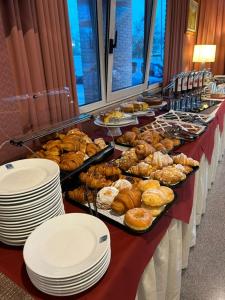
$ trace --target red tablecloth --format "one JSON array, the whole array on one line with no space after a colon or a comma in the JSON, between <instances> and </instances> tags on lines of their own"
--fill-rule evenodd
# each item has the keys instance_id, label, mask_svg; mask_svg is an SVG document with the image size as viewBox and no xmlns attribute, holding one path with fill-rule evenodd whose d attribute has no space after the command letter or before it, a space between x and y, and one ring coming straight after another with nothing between
<instances>
[{"instance_id":1,"label":"red tablecloth","mask_svg":"<svg viewBox=\"0 0 225 300\"><path fill-rule=\"evenodd\" d=\"M112 250L112 259L108 270L104 277L93 287L84 293L75 296L67 297L65 299L100 300L129 299L134 300L139 281L145 267L151 258L157 246L163 237L170 224L173 217L188 223L190 216L193 202L194 182L194 176L190 176L189 178L180 188L176 189L178 199L165 216L163 216L151 231L139 236L132 235L113 225L106 223L110 231ZM49 299L54 298L46 295L40 292L31 284L27 275L23 261L22 252L22 248L9 247L0 243L0 270L20 286L37 299ZM207 131L194 142L184 145L179 150L199 160L204 152L210 162L213 149L215 128L219 125L221 132L223 128L223 122L225 111L225 103L223 103L220 108L215 119L209 125ZM81 212L81 210L69 202L65 202L65 206L66 212ZM96 129L95 136L101 136L103 130L92 126L92 130ZM149 122L149 118L142 118L142 123ZM120 153L116 151L116 156Z\"/></svg>"}]
</instances>

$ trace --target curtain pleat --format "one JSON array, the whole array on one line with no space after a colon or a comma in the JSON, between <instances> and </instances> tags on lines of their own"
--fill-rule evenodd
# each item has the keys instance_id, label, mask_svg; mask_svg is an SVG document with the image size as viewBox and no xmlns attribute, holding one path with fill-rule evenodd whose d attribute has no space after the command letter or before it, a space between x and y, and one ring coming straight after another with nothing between
<instances>
[{"instance_id":1,"label":"curtain pleat","mask_svg":"<svg viewBox=\"0 0 225 300\"><path fill-rule=\"evenodd\" d=\"M199 26L197 36L197 44L214 44L217 46L216 53L216 61L210 65L214 74L225 74L225 0L215 0L213 1L201 0L201 3L199 19ZM195 66L197 68L200 66L196 63Z\"/></svg>"},{"instance_id":2,"label":"curtain pleat","mask_svg":"<svg viewBox=\"0 0 225 300\"><path fill-rule=\"evenodd\" d=\"M27 98L19 102L23 132L50 125L60 121L68 119L78 114L78 109L76 89L70 32L68 20L67 0L0 0L0 7L2 14L6 40L16 83L16 95L38 95L37 99ZM62 91L65 87L69 87L71 97L65 94L46 95L43 91ZM39 92L42 92L39 98Z\"/></svg>"},{"instance_id":3,"label":"curtain pleat","mask_svg":"<svg viewBox=\"0 0 225 300\"><path fill-rule=\"evenodd\" d=\"M186 22L188 7L189 0L167 0L167 17L166 26L165 49L164 72L164 87L174 75L182 71L183 57L183 53L184 35L186 28Z\"/></svg>"}]
</instances>

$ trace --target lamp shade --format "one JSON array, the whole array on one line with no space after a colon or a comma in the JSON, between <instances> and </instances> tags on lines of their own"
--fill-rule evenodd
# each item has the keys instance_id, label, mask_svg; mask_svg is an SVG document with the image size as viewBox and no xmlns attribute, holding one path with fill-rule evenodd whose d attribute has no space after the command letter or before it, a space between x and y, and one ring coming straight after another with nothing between
<instances>
[{"instance_id":1,"label":"lamp shade","mask_svg":"<svg viewBox=\"0 0 225 300\"><path fill-rule=\"evenodd\" d=\"M194 47L193 62L199 62L203 63L210 62L214 62L215 60L216 49L216 45L195 45Z\"/></svg>"}]
</instances>

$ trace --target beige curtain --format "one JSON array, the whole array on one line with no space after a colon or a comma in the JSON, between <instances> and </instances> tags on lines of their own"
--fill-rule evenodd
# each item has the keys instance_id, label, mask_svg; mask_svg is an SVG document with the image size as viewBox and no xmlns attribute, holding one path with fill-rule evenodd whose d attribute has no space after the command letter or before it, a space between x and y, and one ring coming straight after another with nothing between
<instances>
[{"instance_id":1,"label":"beige curtain","mask_svg":"<svg viewBox=\"0 0 225 300\"><path fill-rule=\"evenodd\" d=\"M72 117L78 113L78 109L72 50L68 20L67 1L65 0L0 0L0 8L2 15L5 37L12 67L16 86L16 96L23 95L18 102L20 108L23 133L61 121ZM65 87L69 87L70 97L64 93Z\"/></svg>"},{"instance_id":2,"label":"beige curtain","mask_svg":"<svg viewBox=\"0 0 225 300\"><path fill-rule=\"evenodd\" d=\"M183 63L183 53L184 35L186 28L186 22L188 10L188 6L189 0L167 0L167 19L166 26L165 49L164 72L164 86L168 83L173 76L174 75L182 71Z\"/></svg>"},{"instance_id":3,"label":"beige curtain","mask_svg":"<svg viewBox=\"0 0 225 300\"><path fill-rule=\"evenodd\" d=\"M197 44L216 44L217 48L216 53L216 59L215 63L211 64L212 70L214 74L225 74L225 0L215 0L211 1L205 0L201 0L200 12L199 17L199 24L197 36ZM197 63L194 67L198 67Z\"/></svg>"}]
</instances>

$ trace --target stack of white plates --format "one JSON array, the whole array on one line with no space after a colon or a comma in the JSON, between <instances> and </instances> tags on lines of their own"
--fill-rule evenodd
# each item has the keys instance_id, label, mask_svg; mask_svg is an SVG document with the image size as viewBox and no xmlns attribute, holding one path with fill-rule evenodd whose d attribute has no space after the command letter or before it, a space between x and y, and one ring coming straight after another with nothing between
<instances>
[{"instance_id":1,"label":"stack of white plates","mask_svg":"<svg viewBox=\"0 0 225 300\"><path fill-rule=\"evenodd\" d=\"M34 158L36 159L32 159L20 160L0 166L0 241L9 245L23 245L28 236L34 229L45 221L51 218L65 213L62 198L62 194L60 182L60 173L58 165L51 160Z\"/></svg>"},{"instance_id":2,"label":"stack of white plates","mask_svg":"<svg viewBox=\"0 0 225 300\"><path fill-rule=\"evenodd\" d=\"M106 271L109 265L111 256L110 239L109 231L104 223L96 217L87 214L75 213L71 213L48 220L33 231L26 241L23 253L28 274L33 284L40 290L50 295L59 296L66 296L79 293L89 288L99 281Z\"/></svg>"}]
</instances>

